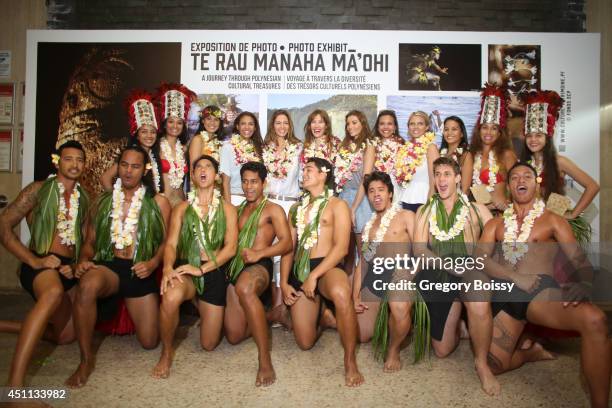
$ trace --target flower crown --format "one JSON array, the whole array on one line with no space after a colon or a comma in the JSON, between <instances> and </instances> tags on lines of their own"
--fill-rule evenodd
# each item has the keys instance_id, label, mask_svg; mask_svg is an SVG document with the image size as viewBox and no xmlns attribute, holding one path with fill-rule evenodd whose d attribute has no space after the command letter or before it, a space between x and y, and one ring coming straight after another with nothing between
<instances>
[{"instance_id":1,"label":"flower crown","mask_svg":"<svg viewBox=\"0 0 612 408\"><path fill-rule=\"evenodd\" d=\"M207 107L209 108L206 108L200 112L200 116L201 118L205 118L209 116L213 116L218 119L221 120L222 116L222 111L218 108L213 108Z\"/></svg>"}]
</instances>

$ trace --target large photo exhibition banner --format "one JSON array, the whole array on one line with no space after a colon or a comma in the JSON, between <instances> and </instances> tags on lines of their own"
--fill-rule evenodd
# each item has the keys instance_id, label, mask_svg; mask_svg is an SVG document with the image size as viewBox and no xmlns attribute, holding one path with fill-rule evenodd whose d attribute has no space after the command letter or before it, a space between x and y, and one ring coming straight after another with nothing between
<instances>
[{"instance_id":1,"label":"large photo exhibition banner","mask_svg":"<svg viewBox=\"0 0 612 408\"><path fill-rule=\"evenodd\" d=\"M330 113L334 135L344 137L344 115L353 108L364 112L372 126L380 109L395 109L400 123L400 134L406 138L406 122L411 111L422 110L428 114L439 142L442 136L442 122L447 116L456 115L463 118L470 136L480 108L479 90L485 81L502 83L508 87L510 98L507 127L515 145L522 145L524 108L521 98L532 90L545 89L557 91L565 101L554 138L558 153L567 156L599 182L599 34L389 31L272 30L260 31L161 31L92 31L28 30L26 106L23 183L43 179L52 171L49 155L58 144L73 137L79 139L88 149L89 188L96 191L100 172L110 165L117 150L128 138L127 116L122 102L129 91L136 88L152 91L163 82L181 82L195 92L198 98L192 105L188 125L192 136L198 127L199 111L208 104L218 105L223 111L225 135L231 134L233 119L242 111L252 111L259 119L263 134L272 111L282 108L291 112L298 136L303 139L303 128L308 114L318 107ZM597 198L585 213L595 229L594 240L598 240L599 220ZM580 197L581 187L568 182L567 193L574 200Z\"/></svg>"}]
</instances>

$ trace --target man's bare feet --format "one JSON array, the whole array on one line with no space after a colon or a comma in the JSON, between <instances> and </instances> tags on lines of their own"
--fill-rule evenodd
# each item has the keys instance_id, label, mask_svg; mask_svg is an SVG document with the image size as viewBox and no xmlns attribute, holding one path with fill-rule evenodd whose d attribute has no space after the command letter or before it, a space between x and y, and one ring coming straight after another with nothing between
<instances>
[{"instance_id":1,"label":"man's bare feet","mask_svg":"<svg viewBox=\"0 0 612 408\"><path fill-rule=\"evenodd\" d=\"M359 386L363 384L365 380L363 376L359 371L357 367L356 362L350 363L345 363L345 385L349 387L355 387Z\"/></svg>"},{"instance_id":2,"label":"man's bare feet","mask_svg":"<svg viewBox=\"0 0 612 408\"><path fill-rule=\"evenodd\" d=\"M532 346L531 346L530 350L533 350L534 353L533 358L534 359L530 361L534 361L553 360L557 358L555 354L547 350L538 342L533 342Z\"/></svg>"},{"instance_id":3,"label":"man's bare feet","mask_svg":"<svg viewBox=\"0 0 612 408\"><path fill-rule=\"evenodd\" d=\"M501 392L501 386L497 379L490 369L486 363L482 364L475 364L476 371L479 377L483 391L488 395L493 396L499 395Z\"/></svg>"},{"instance_id":4,"label":"man's bare feet","mask_svg":"<svg viewBox=\"0 0 612 408\"><path fill-rule=\"evenodd\" d=\"M87 383L88 378L93 371L95 364L93 360L89 360L91 361L81 362L73 374L65 381L65 385L71 388L79 388L83 386Z\"/></svg>"},{"instance_id":5,"label":"man's bare feet","mask_svg":"<svg viewBox=\"0 0 612 408\"><path fill-rule=\"evenodd\" d=\"M272 327L278 327L278 325L282 325L284 327L288 330L292 330L292 323L289 311L285 304L280 305L276 306L270 310L267 314L267 318L268 322L272 323Z\"/></svg>"},{"instance_id":6,"label":"man's bare feet","mask_svg":"<svg viewBox=\"0 0 612 408\"><path fill-rule=\"evenodd\" d=\"M159 362L157 364L154 368L151 374L153 378L161 379L165 379L169 376L173 358L173 352L168 352L162 351Z\"/></svg>"},{"instance_id":7,"label":"man's bare feet","mask_svg":"<svg viewBox=\"0 0 612 408\"><path fill-rule=\"evenodd\" d=\"M389 349L384 363L383 371L387 373L391 373L399 371L401 368L401 363L400 359L399 350L393 350Z\"/></svg>"},{"instance_id":8,"label":"man's bare feet","mask_svg":"<svg viewBox=\"0 0 612 408\"><path fill-rule=\"evenodd\" d=\"M265 387L272 385L275 382L276 378L275 372L271 364L262 364L260 363L255 383L256 387L262 386Z\"/></svg>"}]
</instances>

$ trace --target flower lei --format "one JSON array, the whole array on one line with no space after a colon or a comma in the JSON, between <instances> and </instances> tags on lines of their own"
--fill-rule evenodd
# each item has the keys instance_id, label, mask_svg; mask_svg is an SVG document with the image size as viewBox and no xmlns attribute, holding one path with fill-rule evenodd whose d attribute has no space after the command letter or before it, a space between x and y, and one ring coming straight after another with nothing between
<instances>
[{"instance_id":1,"label":"flower lei","mask_svg":"<svg viewBox=\"0 0 612 408\"><path fill-rule=\"evenodd\" d=\"M389 226L392 220L401 209L400 205L394 204L388 209L387 209L382 217L379 227L373 240L370 242L370 231L377 217L377 213L374 213L365 226L362 235L362 252L365 260L369 262L374 256L380 243L382 242Z\"/></svg>"},{"instance_id":2,"label":"flower lei","mask_svg":"<svg viewBox=\"0 0 612 408\"><path fill-rule=\"evenodd\" d=\"M293 160L301 144L296 144L286 143L282 150L276 148L276 146L272 144L266 145L263 150L263 162L273 178L278 179L285 179L292 167Z\"/></svg>"},{"instance_id":3,"label":"flower lei","mask_svg":"<svg viewBox=\"0 0 612 408\"><path fill-rule=\"evenodd\" d=\"M123 215L123 206L125 199L125 195L122 189L121 179L119 177L114 184L112 196L112 211L110 216L112 220L111 225L111 241L114 245L116 249L120 250L129 247L133 244L133 233L138 222L139 214L142 205L142 201L146 191L145 187L141 185L134 193L125 219L122 223L121 219Z\"/></svg>"},{"instance_id":4,"label":"flower lei","mask_svg":"<svg viewBox=\"0 0 612 408\"><path fill-rule=\"evenodd\" d=\"M375 169L386 173L390 173L395 166L395 157L399 149L403 145L394 137L390 137L386 138L382 138L380 142L375 144L376 153L375 156L376 158L374 166Z\"/></svg>"},{"instance_id":5,"label":"flower lei","mask_svg":"<svg viewBox=\"0 0 612 408\"><path fill-rule=\"evenodd\" d=\"M207 212L206 219L199 204L199 200L197 190L193 190L188 193L188 201L199 218L200 222L210 226L211 225L220 206L220 192L218 189L214 189L212 200ZM204 250L205 244L212 240L212 236L213 228L200 228L200 232L194 231L196 237L201 250Z\"/></svg>"},{"instance_id":6,"label":"flower lei","mask_svg":"<svg viewBox=\"0 0 612 408\"><path fill-rule=\"evenodd\" d=\"M395 165L395 173L397 182L401 184L404 189L408 185L417 169L426 157L428 147L434 141L435 135L433 132L428 132L417 138L415 142L408 142L398 150Z\"/></svg>"},{"instance_id":7,"label":"flower lei","mask_svg":"<svg viewBox=\"0 0 612 408\"><path fill-rule=\"evenodd\" d=\"M443 231L438 227L437 212L438 201L433 201L429 217L429 225L430 233L439 241L449 241L463 232L470 209L468 204L469 200L467 196L463 194L459 194L459 199L462 205L460 212L455 218L455 222L448 231Z\"/></svg>"},{"instance_id":8,"label":"flower lei","mask_svg":"<svg viewBox=\"0 0 612 408\"><path fill-rule=\"evenodd\" d=\"M185 159L183 149L180 140L177 139L175 149L177 157L173 158L170 146L166 138L165 137L160 140L160 147L163 154L170 165L169 177L170 185L173 189L178 189L182 187L184 175Z\"/></svg>"},{"instance_id":9,"label":"flower lei","mask_svg":"<svg viewBox=\"0 0 612 408\"><path fill-rule=\"evenodd\" d=\"M486 188L488 192L493 192L496 184L497 184L497 175L499 171L499 167L496 162L494 152L491 150L488 155L488 174L489 172L488 184ZM482 165L482 153L476 153L474 158L473 173L473 185L478 185L483 184L482 179L481 181L480 176Z\"/></svg>"},{"instance_id":10,"label":"flower lei","mask_svg":"<svg viewBox=\"0 0 612 408\"><path fill-rule=\"evenodd\" d=\"M334 162L336 190L339 193L343 188L345 184L353 178L353 173L359 170L363 162L363 150L366 144L362 144L358 150L355 143L351 143L348 148L344 147L339 148Z\"/></svg>"},{"instance_id":11,"label":"flower lei","mask_svg":"<svg viewBox=\"0 0 612 408\"><path fill-rule=\"evenodd\" d=\"M62 245L73 246L76 242L76 238L75 227L78 214L80 193L79 192L79 185L77 182L70 196L69 202L70 206L67 211L64 194L65 190L64 186L61 182L57 181L59 193L59 207L57 217L57 224L56 228Z\"/></svg>"},{"instance_id":12,"label":"flower lei","mask_svg":"<svg viewBox=\"0 0 612 408\"><path fill-rule=\"evenodd\" d=\"M305 218L306 216L306 209L310 203L311 195L307 194L297 209L296 217L297 235L298 242L300 240L304 233L306 226ZM312 206L308 214L309 223L313 222L320 208L325 202L325 198L332 196L334 193L327 189L324 194L319 196L314 199ZM313 248L316 244L318 240L318 228L314 228L310 231L310 235L305 239L303 247L306 250Z\"/></svg>"},{"instance_id":13,"label":"flower lei","mask_svg":"<svg viewBox=\"0 0 612 408\"><path fill-rule=\"evenodd\" d=\"M302 162L305 163L307 158L315 157L325 159L333 163L337 154L338 146L340 141L337 137L333 136L329 136L331 143L331 152L328 144L323 137L315 138L311 144L307 146L305 144L304 147L302 157Z\"/></svg>"},{"instance_id":14,"label":"flower lei","mask_svg":"<svg viewBox=\"0 0 612 408\"><path fill-rule=\"evenodd\" d=\"M464 149L460 147L457 147L449 156L449 150L448 148L444 148L440 150L440 155L444 157L450 157L458 163L460 162L460 158L463 154L464 153Z\"/></svg>"},{"instance_id":15,"label":"flower lei","mask_svg":"<svg viewBox=\"0 0 612 408\"><path fill-rule=\"evenodd\" d=\"M234 150L235 160L235 165L241 165L250 161L255 161L259 162L261 160L257 154L255 148L253 144L250 140L245 140L239 134L234 134L230 140L232 146Z\"/></svg>"},{"instance_id":16,"label":"flower lei","mask_svg":"<svg viewBox=\"0 0 612 408\"><path fill-rule=\"evenodd\" d=\"M201 150L201 154L205 155L209 155L219 162L220 158L219 149L220 151L221 142L215 137L211 137L207 131L201 131L199 134L203 143L202 149Z\"/></svg>"},{"instance_id":17,"label":"flower lei","mask_svg":"<svg viewBox=\"0 0 612 408\"><path fill-rule=\"evenodd\" d=\"M150 166L154 183L155 190L158 194L160 191L160 175L158 166L154 155L152 151L150 149L149 154L150 162Z\"/></svg>"},{"instance_id":18,"label":"flower lei","mask_svg":"<svg viewBox=\"0 0 612 408\"><path fill-rule=\"evenodd\" d=\"M506 209L503 214L504 224L504 237L502 245L503 257L514 266L525 255L528 250L527 240L533 227L535 220L543 214L545 207L543 200L537 199L532 208L524 219L519 232L517 218L513 205Z\"/></svg>"}]
</instances>

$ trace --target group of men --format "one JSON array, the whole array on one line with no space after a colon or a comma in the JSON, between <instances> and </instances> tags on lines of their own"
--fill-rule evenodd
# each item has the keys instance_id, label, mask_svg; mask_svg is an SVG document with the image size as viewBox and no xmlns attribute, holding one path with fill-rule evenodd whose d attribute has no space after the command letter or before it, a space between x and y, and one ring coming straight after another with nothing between
<instances>
[{"instance_id":1,"label":"group of men","mask_svg":"<svg viewBox=\"0 0 612 408\"><path fill-rule=\"evenodd\" d=\"M513 213L493 219L485 206L469 202L457 189L462 175L455 160L440 157L434 164L436 195L415 213L393 206L393 185L388 175L377 171L365 177L364 188L374 213L364 232L362 257L353 277L348 277L341 266L349 248L351 220L348 204L333 196L333 167L325 159L309 158L303 170L303 197L286 216L284 210L264 197L267 170L262 163L248 162L240 169L245 200L237 209L222 199L217 186L219 162L207 155L193 162L190 197L171 210L168 200L151 188L149 155L139 147L126 147L118 158L118 179L113 192L101 195L92 206L77 182L84 170L85 152L78 142L70 141L58 148L57 174L46 181L29 184L0 216L0 238L3 245L23 262L19 280L37 302L20 326L8 386L21 386L36 343L43 337L65 344L77 338L81 353L81 363L65 383L72 387L84 386L95 366L92 339L97 318L111 310L117 298L123 298L142 347L151 349L162 343L161 357L151 374L157 378L168 378L174 355L173 344L181 303L196 299L201 320L200 341L203 349L214 350L224 335L232 345L252 336L258 348L259 365L255 385L267 386L275 382L265 310L269 306L273 256L281 256L281 292L290 312L295 341L303 351L312 348L324 327L336 327L344 349L345 385L358 386L365 381L356 364L356 344L373 338L379 309L389 307L388 344L384 353L384 371L400 370L400 350L411 330L413 309L418 301L427 306L430 322L431 345L437 357L447 357L459 344L463 304L467 311L467 330L473 346L475 367L485 393L498 394L501 386L494 375L519 367L525 362L553 358L538 342L521 337L526 321L552 328L578 331L582 337L581 363L593 406L608 406L610 375L610 350L605 313L587 301L584 283L569 283L562 288L552 279L554 251L537 246L510 257L495 256L495 242L516 247L516 235L527 232L524 242L557 242L572 266L585 271L586 262L565 219L539 207L535 170L527 164L517 163L508 173ZM409 293L379 293L371 272L372 258L384 252L384 243L399 245L413 255L442 256L446 243L461 246L464 255L485 258L485 270L460 273L451 269L411 271L391 270L391 281L401 276L413 281L448 282L494 279L515 284L511 294L485 293L471 299L459 291L421 291L419 299ZM26 216L31 227L32 244L24 247L12 230ZM162 266L161 286L156 281L155 272ZM514 242L508 242L509 228L516 232ZM467 249L477 243L476 254Z\"/></svg>"}]
</instances>

